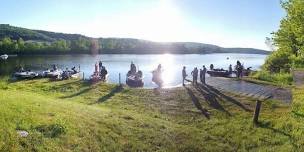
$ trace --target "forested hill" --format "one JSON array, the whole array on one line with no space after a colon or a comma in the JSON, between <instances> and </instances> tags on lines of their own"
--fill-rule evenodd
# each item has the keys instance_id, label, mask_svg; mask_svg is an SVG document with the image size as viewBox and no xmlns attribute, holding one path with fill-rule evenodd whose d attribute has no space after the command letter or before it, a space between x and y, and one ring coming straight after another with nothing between
<instances>
[{"instance_id":1,"label":"forested hill","mask_svg":"<svg viewBox=\"0 0 304 152\"><path fill-rule=\"evenodd\" d=\"M224 53L239 53L262 54L268 54L268 51L250 48L224 48L214 45L190 42L155 42L137 39L123 38L92 38L78 34L72 34L60 33L38 30L34 30L12 26L7 24L0 24L0 54L62 54L85 53L93 53L116 54L154 54L165 53L188 54Z\"/></svg>"}]
</instances>

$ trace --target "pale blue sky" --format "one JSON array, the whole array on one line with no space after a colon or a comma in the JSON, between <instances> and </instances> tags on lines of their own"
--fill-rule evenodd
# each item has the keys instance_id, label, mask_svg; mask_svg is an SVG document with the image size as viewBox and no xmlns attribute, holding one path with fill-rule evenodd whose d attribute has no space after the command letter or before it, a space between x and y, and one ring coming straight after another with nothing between
<instances>
[{"instance_id":1,"label":"pale blue sky","mask_svg":"<svg viewBox=\"0 0 304 152\"><path fill-rule=\"evenodd\" d=\"M264 49L268 49L264 43L265 37L270 36L270 33L278 29L280 20L284 16L284 12L280 6L280 0L23 0L1 0L0 11L0 23L7 23L12 25L35 29L48 30L57 32L76 33L94 37L119 37L138 38L156 41L189 41L207 43L219 45L225 47L251 47Z\"/></svg>"}]
</instances>

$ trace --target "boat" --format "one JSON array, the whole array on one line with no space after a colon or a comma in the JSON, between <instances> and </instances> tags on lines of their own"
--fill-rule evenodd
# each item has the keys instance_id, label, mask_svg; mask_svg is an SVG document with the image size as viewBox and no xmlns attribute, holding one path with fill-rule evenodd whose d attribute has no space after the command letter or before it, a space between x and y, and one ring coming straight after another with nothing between
<instances>
[{"instance_id":1,"label":"boat","mask_svg":"<svg viewBox=\"0 0 304 152\"><path fill-rule=\"evenodd\" d=\"M106 74L105 77L102 77L98 74L94 74L90 76L90 81L94 83L101 81L103 82L107 82L109 75L110 74Z\"/></svg>"},{"instance_id":2,"label":"boat","mask_svg":"<svg viewBox=\"0 0 304 152\"><path fill-rule=\"evenodd\" d=\"M207 71L208 74L213 77L229 77L231 74L232 73L227 70L219 69L213 69L215 70L211 70Z\"/></svg>"},{"instance_id":3,"label":"boat","mask_svg":"<svg viewBox=\"0 0 304 152\"><path fill-rule=\"evenodd\" d=\"M23 79L30 78L34 78L38 76L38 73L34 72L27 71L24 71L20 72L15 72L14 75L16 78L25 78Z\"/></svg>"},{"instance_id":4,"label":"boat","mask_svg":"<svg viewBox=\"0 0 304 152\"><path fill-rule=\"evenodd\" d=\"M129 71L126 77L126 84L130 87L143 87L144 85L143 76L141 71L135 72L137 73L132 73Z\"/></svg>"},{"instance_id":5,"label":"boat","mask_svg":"<svg viewBox=\"0 0 304 152\"><path fill-rule=\"evenodd\" d=\"M5 54L0 56L2 60L3 59L5 60L9 57L7 56L9 55Z\"/></svg>"},{"instance_id":6,"label":"boat","mask_svg":"<svg viewBox=\"0 0 304 152\"><path fill-rule=\"evenodd\" d=\"M44 73L44 77L46 77L53 78L58 77L62 74L62 70L57 70L59 69L55 70L51 70L45 71L42 73Z\"/></svg>"},{"instance_id":7,"label":"boat","mask_svg":"<svg viewBox=\"0 0 304 152\"><path fill-rule=\"evenodd\" d=\"M79 71L79 72L73 73L69 76L72 78L77 79L81 77L81 72Z\"/></svg>"},{"instance_id":8,"label":"boat","mask_svg":"<svg viewBox=\"0 0 304 152\"><path fill-rule=\"evenodd\" d=\"M80 78L81 74L80 71L71 71L67 70L69 71L63 71L63 73L61 75L61 79L67 79L72 78L76 79Z\"/></svg>"},{"instance_id":9,"label":"boat","mask_svg":"<svg viewBox=\"0 0 304 152\"><path fill-rule=\"evenodd\" d=\"M251 68L253 67L249 67L247 68L242 70L242 76L249 76L253 71ZM234 73L237 75L237 71L231 71Z\"/></svg>"}]
</instances>

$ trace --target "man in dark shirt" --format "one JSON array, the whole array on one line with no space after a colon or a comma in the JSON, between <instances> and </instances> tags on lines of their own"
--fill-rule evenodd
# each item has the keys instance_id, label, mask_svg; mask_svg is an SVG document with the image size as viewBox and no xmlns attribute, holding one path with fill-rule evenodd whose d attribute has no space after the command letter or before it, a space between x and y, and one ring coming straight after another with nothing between
<instances>
[{"instance_id":1,"label":"man in dark shirt","mask_svg":"<svg viewBox=\"0 0 304 152\"><path fill-rule=\"evenodd\" d=\"M200 75L201 83L204 84L205 84L205 77L207 70L205 66L203 64L203 69L200 69Z\"/></svg>"},{"instance_id":2,"label":"man in dark shirt","mask_svg":"<svg viewBox=\"0 0 304 152\"><path fill-rule=\"evenodd\" d=\"M193 71L191 73L193 77L193 85L196 85L197 83L198 74L198 70L196 66Z\"/></svg>"},{"instance_id":3,"label":"man in dark shirt","mask_svg":"<svg viewBox=\"0 0 304 152\"><path fill-rule=\"evenodd\" d=\"M184 83L186 76L187 78L186 67L184 66L182 71L183 85L184 87L185 85L185 83Z\"/></svg>"}]
</instances>

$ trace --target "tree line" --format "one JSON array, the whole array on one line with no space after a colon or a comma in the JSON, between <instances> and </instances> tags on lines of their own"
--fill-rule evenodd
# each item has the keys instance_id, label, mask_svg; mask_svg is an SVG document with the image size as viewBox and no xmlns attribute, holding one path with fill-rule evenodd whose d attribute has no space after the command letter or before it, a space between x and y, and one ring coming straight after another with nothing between
<instances>
[{"instance_id":1,"label":"tree line","mask_svg":"<svg viewBox=\"0 0 304 152\"><path fill-rule=\"evenodd\" d=\"M51 53L55 54L76 53L90 53L93 44L92 44L91 40L80 37L78 39L74 40L67 40L61 39L50 42L42 41L24 41L21 37L17 40L13 40L9 37L5 37L0 40L0 54L53 54Z\"/></svg>"}]
</instances>

